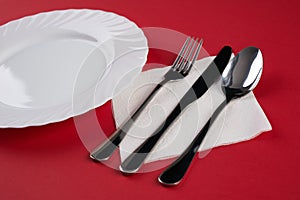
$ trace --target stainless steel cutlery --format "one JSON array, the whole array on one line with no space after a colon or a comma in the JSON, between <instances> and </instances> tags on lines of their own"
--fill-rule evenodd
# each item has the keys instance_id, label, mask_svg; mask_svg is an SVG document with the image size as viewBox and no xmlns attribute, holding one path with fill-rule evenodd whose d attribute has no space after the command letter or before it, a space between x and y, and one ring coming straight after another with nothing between
<instances>
[{"instance_id":1,"label":"stainless steel cutlery","mask_svg":"<svg viewBox=\"0 0 300 200\"><path fill-rule=\"evenodd\" d=\"M200 98L221 76L222 82L221 86L225 100L220 104L206 123L190 144L184 151L158 178L159 182L165 185L176 185L180 183L208 132L210 127L226 105L233 100L241 97L253 90L258 83L262 72L262 55L259 49L255 47L249 47L244 49L231 60L232 50L230 46L224 46L211 63L198 79L193 84L190 89L186 92L172 111L156 130L123 161L119 167L120 171L124 173L134 173L138 171L152 150L169 127L180 115L188 105ZM160 88L165 84L170 81L178 80L183 78L188 74L195 62L200 52L202 46L203 40L195 39L188 37L183 46L180 52L169 71L164 75L164 79L159 83L129 119L103 143L94 150L89 156L96 161L103 161L109 159L142 111L155 95Z\"/></svg>"}]
</instances>

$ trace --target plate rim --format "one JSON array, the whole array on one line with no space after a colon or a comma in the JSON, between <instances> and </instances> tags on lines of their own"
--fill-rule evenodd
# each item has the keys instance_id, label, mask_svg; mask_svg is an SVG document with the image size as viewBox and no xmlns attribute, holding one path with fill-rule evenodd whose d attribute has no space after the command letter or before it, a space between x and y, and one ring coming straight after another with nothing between
<instances>
[{"instance_id":1,"label":"plate rim","mask_svg":"<svg viewBox=\"0 0 300 200\"><path fill-rule=\"evenodd\" d=\"M106 103L114 97L110 96L111 97L104 98L100 102L96 103L91 107L83 109L81 112L75 113L73 111L73 97L71 102L68 102L48 107L40 108L20 108L1 103L0 110L3 110L3 105L11 108L5 109L7 110L15 109L17 111L21 111L30 112L34 111L39 113L43 113L40 111L44 111L48 115L43 115L33 118L25 120L21 118L22 123L19 122L20 119L14 119L9 122L10 123L0 124L0 128L21 128L38 126L50 124L63 121L90 111ZM122 88L119 92L115 93L114 96L121 92L128 87L133 80L141 73L143 67L147 61L147 56L149 51L147 38L141 28L138 27L136 23L125 17L110 11L101 10L93 9L87 9L62 9L42 12L31 15L25 16L20 18L14 19L0 26L0 28L10 26L10 24L17 23L26 19L32 19L39 16L43 15L47 15L55 13L74 12L93 12L104 13L118 17L119 19L123 19L127 23L133 26L137 30L138 30L141 35L145 44L144 55L139 64L141 66L130 69L133 70L139 68L138 73L130 80L126 86ZM62 106L62 111L58 113L56 112L48 113L48 110L52 110L54 108L58 108ZM0 119L3 117L7 118L9 116L2 116ZM98 81L97 85L101 83Z\"/></svg>"}]
</instances>

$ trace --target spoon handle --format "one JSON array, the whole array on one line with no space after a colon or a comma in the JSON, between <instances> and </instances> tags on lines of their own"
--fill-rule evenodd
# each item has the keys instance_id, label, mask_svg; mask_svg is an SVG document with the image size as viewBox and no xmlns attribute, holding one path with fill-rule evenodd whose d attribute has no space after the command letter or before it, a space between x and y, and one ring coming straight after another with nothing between
<instances>
[{"instance_id":1,"label":"spoon handle","mask_svg":"<svg viewBox=\"0 0 300 200\"><path fill-rule=\"evenodd\" d=\"M158 179L160 183L164 184L165 185L176 185L180 183L190 165L198 150L208 131L210 127L213 123L219 114L221 112L228 102L225 99L218 107L214 112L210 119L209 119L201 130L197 135L192 142L178 158L160 175Z\"/></svg>"}]
</instances>

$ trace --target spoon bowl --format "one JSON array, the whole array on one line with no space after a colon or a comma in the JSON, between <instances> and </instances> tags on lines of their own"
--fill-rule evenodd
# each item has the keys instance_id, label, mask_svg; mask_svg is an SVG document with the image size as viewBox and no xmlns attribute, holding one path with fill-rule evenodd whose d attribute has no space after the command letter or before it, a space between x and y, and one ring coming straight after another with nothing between
<instances>
[{"instance_id":1,"label":"spoon bowl","mask_svg":"<svg viewBox=\"0 0 300 200\"><path fill-rule=\"evenodd\" d=\"M224 92L226 95L227 101L229 101L233 98L238 98L245 95L254 89L258 83L260 79L262 74L263 64L263 59L261 51L258 48L249 46L241 51L236 55L225 69L222 75L222 87L225 91Z\"/></svg>"}]
</instances>

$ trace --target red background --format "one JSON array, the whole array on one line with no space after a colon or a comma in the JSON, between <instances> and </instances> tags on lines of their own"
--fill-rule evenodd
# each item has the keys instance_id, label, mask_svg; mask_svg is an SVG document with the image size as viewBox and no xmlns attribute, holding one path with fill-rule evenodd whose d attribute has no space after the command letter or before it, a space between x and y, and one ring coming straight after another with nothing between
<instances>
[{"instance_id":1,"label":"red background","mask_svg":"<svg viewBox=\"0 0 300 200\"><path fill-rule=\"evenodd\" d=\"M134 21L141 27L163 27L176 30L185 34L203 37L205 41L205 49L212 54L216 54L224 44L231 45L236 52L248 45L253 45L262 49L264 56L264 73L261 81L255 91L256 96L268 116L273 127L273 131L264 134L250 141L215 149L205 158L194 162L186 180L179 187L169 188L161 187L156 180L162 170L130 177L126 177L106 166L92 162L88 158L88 152L82 144L78 136L72 119L50 125L20 129L0 129L0 199L6 200L11 199L162 199L248 199L299 199L300 175L299 149L300 133L297 127L299 108L299 74L300 70L299 41L299 4L297 0L285 1L258 0L246 1L231 0L223 1L212 0L208 1L190 0L171 1L105 0L21 0L0 0L0 24L28 15L50 10L73 8L88 8L112 11L125 16ZM96 110L100 121L107 135L114 131L114 125L110 102Z\"/></svg>"}]
</instances>

